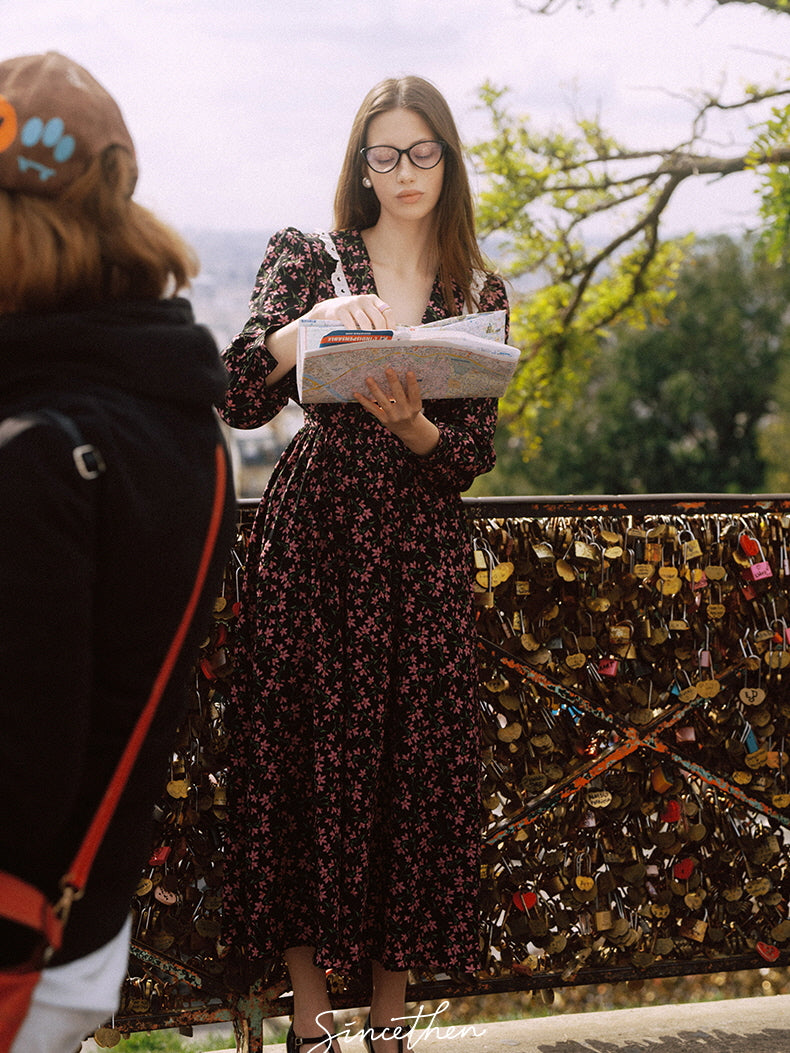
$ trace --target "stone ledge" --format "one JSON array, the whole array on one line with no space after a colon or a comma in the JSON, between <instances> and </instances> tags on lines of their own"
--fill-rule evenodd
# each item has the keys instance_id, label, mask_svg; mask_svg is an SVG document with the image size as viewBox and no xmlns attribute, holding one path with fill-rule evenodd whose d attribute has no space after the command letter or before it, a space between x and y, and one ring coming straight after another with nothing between
<instances>
[{"instance_id":1,"label":"stone ledge","mask_svg":"<svg viewBox=\"0 0 790 1053\"><path fill-rule=\"evenodd\" d=\"M531 1019L449 1027L437 1026L419 1034L412 1044L415 1053L790 1053L790 995L773 996L562 1015ZM360 1036L353 1034L343 1045L343 1053L361 1053L363 1048ZM284 1053L284 1044L264 1046L265 1053ZM215 1053L236 1053L232 1049Z\"/></svg>"}]
</instances>

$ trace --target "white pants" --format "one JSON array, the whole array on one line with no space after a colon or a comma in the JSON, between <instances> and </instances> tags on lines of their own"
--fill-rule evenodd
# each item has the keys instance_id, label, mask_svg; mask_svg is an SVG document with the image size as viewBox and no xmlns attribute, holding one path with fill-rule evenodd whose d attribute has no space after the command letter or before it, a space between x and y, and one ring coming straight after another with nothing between
<instances>
[{"instance_id":1,"label":"white pants","mask_svg":"<svg viewBox=\"0 0 790 1053\"><path fill-rule=\"evenodd\" d=\"M76 1053L84 1039L111 1017L118 1007L121 986L126 974L132 919L128 919L118 935L107 944L88 955L64 965L45 969L34 991L30 1007L9 1053Z\"/></svg>"}]
</instances>

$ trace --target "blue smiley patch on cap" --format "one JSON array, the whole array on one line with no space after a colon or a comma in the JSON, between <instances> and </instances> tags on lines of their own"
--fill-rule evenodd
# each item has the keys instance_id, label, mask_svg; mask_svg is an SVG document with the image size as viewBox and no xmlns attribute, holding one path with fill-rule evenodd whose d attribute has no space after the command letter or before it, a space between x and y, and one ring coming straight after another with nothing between
<instances>
[{"instance_id":1,"label":"blue smiley patch on cap","mask_svg":"<svg viewBox=\"0 0 790 1053\"><path fill-rule=\"evenodd\" d=\"M20 141L23 147L32 148L42 146L52 150L52 163L57 164L69 161L75 153L76 145L75 137L65 134L65 122L59 117L50 118L46 121L40 117L35 116L27 119L20 132ZM56 175L56 169L21 153L18 157L18 163L21 171L32 169L37 171L41 180L44 181Z\"/></svg>"}]
</instances>

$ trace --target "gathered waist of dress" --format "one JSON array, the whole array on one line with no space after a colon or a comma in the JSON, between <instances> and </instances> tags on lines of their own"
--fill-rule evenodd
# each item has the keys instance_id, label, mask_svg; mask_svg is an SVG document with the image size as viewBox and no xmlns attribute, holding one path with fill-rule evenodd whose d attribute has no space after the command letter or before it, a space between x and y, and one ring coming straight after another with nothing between
<instances>
[{"instance_id":1,"label":"gathered waist of dress","mask_svg":"<svg viewBox=\"0 0 790 1053\"><path fill-rule=\"evenodd\" d=\"M318 403L300 404L303 410L305 423L330 426L347 426L354 422L373 419L359 403L353 402L331 403Z\"/></svg>"},{"instance_id":2,"label":"gathered waist of dress","mask_svg":"<svg viewBox=\"0 0 790 1053\"><path fill-rule=\"evenodd\" d=\"M379 448L405 452L404 444L358 404L345 403L343 404L323 404L319 406L311 406L305 409L302 433L315 441L324 441L330 438L334 442L340 442L351 447Z\"/></svg>"},{"instance_id":3,"label":"gathered waist of dress","mask_svg":"<svg viewBox=\"0 0 790 1053\"><path fill-rule=\"evenodd\" d=\"M295 438L287 458L290 472L307 473L313 484L324 485L319 480L332 479L331 489L336 500L344 492L354 493L354 500L365 500L374 503L391 500L402 501L404 493L416 486L423 492L426 485L433 492L429 477L419 472L415 458L399 439L385 428L374 418L362 410L360 414L309 415ZM436 492L432 498L440 505L457 504L457 495Z\"/></svg>"}]
</instances>

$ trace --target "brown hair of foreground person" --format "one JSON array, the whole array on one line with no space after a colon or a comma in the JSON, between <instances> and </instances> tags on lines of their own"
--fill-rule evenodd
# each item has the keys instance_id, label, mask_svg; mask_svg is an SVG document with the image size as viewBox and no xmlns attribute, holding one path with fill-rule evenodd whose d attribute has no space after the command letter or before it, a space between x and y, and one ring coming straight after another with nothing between
<instances>
[{"instance_id":1,"label":"brown hair of foreground person","mask_svg":"<svg viewBox=\"0 0 790 1053\"><path fill-rule=\"evenodd\" d=\"M197 258L182 237L131 198L136 178L136 162L124 148L109 145L57 199L0 189L0 245L7 247L0 255L0 314L77 309L115 300L156 300L184 288L198 271Z\"/></svg>"}]
</instances>

